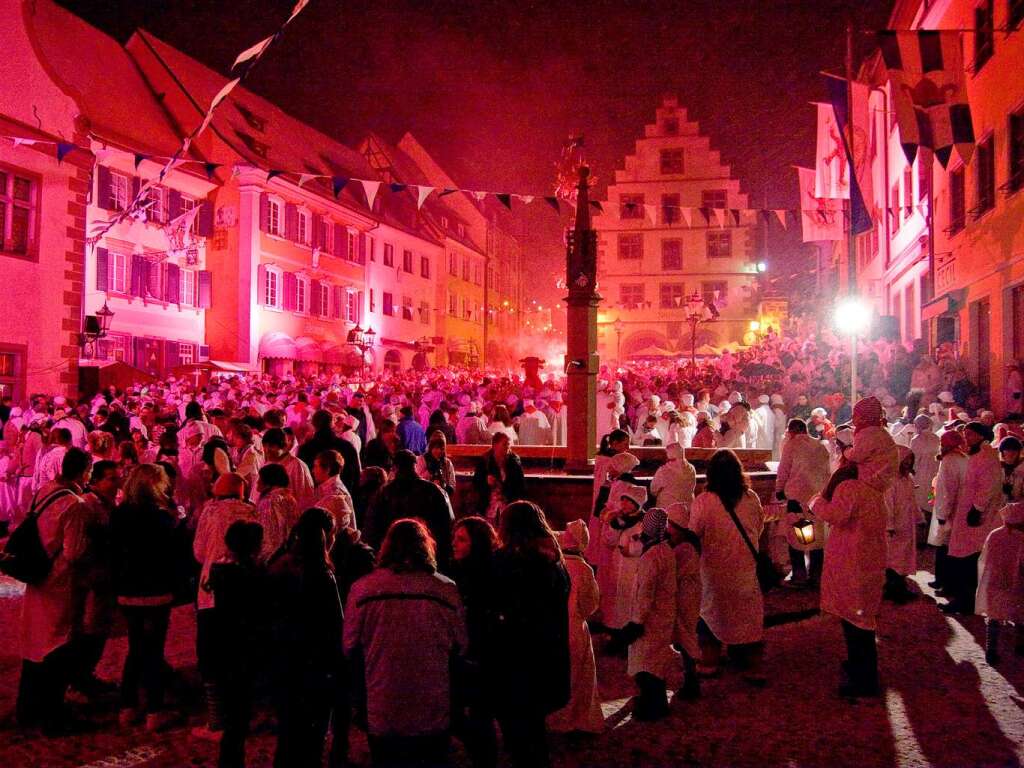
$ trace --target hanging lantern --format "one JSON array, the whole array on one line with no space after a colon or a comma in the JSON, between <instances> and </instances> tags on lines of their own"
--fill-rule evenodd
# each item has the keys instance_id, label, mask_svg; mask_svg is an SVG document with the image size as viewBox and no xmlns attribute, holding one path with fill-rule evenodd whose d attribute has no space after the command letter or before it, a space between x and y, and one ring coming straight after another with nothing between
<instances>
[{"instance_id":1,"label":"hanging lantern","mask_svg":"<svg viewBox=\"0 0 1024 768\"><path fill-rule=\"evenodd\" d=\"M794 525L794 531L798 542L802 545L809 545L814 543L815 539L814 522L806 518L799 518Z\"/></svg>"}]
</instances>

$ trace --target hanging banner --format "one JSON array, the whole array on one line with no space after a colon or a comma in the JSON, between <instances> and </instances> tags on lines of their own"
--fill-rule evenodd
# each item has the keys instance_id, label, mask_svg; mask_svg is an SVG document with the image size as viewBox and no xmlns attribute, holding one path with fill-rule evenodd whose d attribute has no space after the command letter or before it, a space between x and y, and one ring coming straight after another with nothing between
<instances>
[{"instance_id":1,"label":"hanging banner","mask_svg":"<svg viewBox=\"0 0 1024 768\"><path fill-rule=\"evenodd\" d=\"M817 197L814 192L815 180L815 170L806 168L797 168L800 192L803 241L810 242L840 240L844 238L841 204L838 200Z\"/></svg>"},{"instance_id":2,"label":"hanging banner","mask_svg":"<svg viewBox=\"0 0 1024 768\"><path fill-rule=\"evenodd\" d=\"M850 194L849 181L849 166L841 133L832 105L820 103L817 105L817 129L814 194L816 198L835 199L848 199Z\"/></svg>"},{"instance_id":3,"label":"hanging banner","mask_svg":"<svg viewBox=\"0 0 1024 768\"><path fill-rule=\"evenodd\" d=\"M852 120L848 103L847 80L826 75L826 85L835 118L841 134L847 163L853 170L852 175L848 174L851 185L848 189L851 196L852 228L854 235L870 231L873 223L864 201L874 199L872 172L869 151L870 116L869 105L870 88L863 83L853 82L850 88L852 99Z\"/></svg>"}]
</instances>

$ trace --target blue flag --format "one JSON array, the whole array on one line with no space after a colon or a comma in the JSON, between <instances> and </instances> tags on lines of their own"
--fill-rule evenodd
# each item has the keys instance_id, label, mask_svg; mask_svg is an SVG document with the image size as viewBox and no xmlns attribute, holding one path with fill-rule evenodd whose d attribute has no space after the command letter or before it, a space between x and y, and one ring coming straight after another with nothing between
<instances>
[{"instance_id":1,"label":"blue flag","mask_svg":"<svg viewBox=\"0 0 1024 768\"><path fill-rule=\"evenodd\" d=\"M858 175L860 162L864 162L866 174L871 172L864 158L855 157L851 149L849 138L850 132L848 127L850 118L847 100L847 80L825 75L826 86L840 132L842 136L850 170L850 196L852 217L851 228L854 235L869 231L873 228L872 219L866 207ZM867 114L862 117L866 123Z\"/></svg>"}]
</instances>

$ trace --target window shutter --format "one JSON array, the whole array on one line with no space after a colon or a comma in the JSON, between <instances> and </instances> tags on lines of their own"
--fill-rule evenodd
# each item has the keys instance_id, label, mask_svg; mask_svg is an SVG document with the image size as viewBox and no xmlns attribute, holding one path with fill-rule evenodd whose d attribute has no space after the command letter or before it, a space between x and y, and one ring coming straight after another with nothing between
<instances>
[{"instance_id":1,"label":"window shutter","mask_svg":"<svg viewBox=\"0 0 1024 768\"><path fill-rule=\"evenodd\" d=\"M197 218L197 235L204 237L212 237L214 228L214 210L212 201L207 200L202 203Z\"/></svg>"},{"instance_id":2,"label":"window shutter","mask_svg":"<svg viewBox=\"0 0 1024 768\"><path fill-rule=\"evenodd\" d=\"M172 221L181 214L181 193L174 189L168 189L168 202L167 215L168 221Z\"/></svg>"},{"instance_id":3,"label":"window shutter","mask_svg":"<svg viewBox=\"0 0 1024 768\"><path fill-rule=\"evenodd\" d=\"M174 304L180 304L180 266L173 264L168 264L167 267L165 291L165 301Z\"/></svg>"},{"instance_id":4,"label":"window shutter","mask_svg":"<svg viewBox=\"0 0 1024 768\"><path fill-rule=\"evenodd\" d=\"M145 353L146 349L146 340L142 337L134 337L134 366L140 369L145 369L146 361L146 357Z\"/></svg>"},{"instance_id":5,"label":"window shutter","mask_svg":"<svg viewBox=\"0 0 1024 768\"><path fill-rule=\"evenodd\" d=\"M141 186L141 181L139 177L133 176L131 179L131 199L127 202L130 207L131 202L137 198L139 194Z\"/></svg>"},{"instance_id":6,"label":"window shutter","mask_svg":"<svg viewBox=\"0 0 1024 768\"><path fill-rule=\"evenodd\" d=\"M212 272L204 270L197 273L198 296L198 307L204 309L209 309L212 305Z\"/></svg>"},{"instance_id":7,"label":"window shutter","mask_svg":"<svg viewBox=\"0 0 1024 768\"><path fill-rule=\"evenodd\" d=\"M360 323L362 320L363 309L364 303L364 292L360 290L357 294L356 315L353 322Z\"/></svg>"},{"instance_id":8,"label":"window shutter","mask_svg":"<svg viewBox=\"0 0 1024 768\"><path fill-rule=\"evenodd\" d=\"M96 260L96 290L102 292L108 292L109 269L108 262L108 250L104 248L95 248Z\"/></svg>"},{"instance_id":9,"label":"window shutter","mask_svg":"<svg viewBox=\"0 0 1024 768\"><path fill-rule=\"evenodd\" d=\"M97 203L100 208L107 210L113 209L113 204L111 192L111 172L106 166L98 166L97 181Z\"/></svg>"},{"instance_id":10,"label":"window shutter","mask_svg":"<svg viewBox=\"0 0 1024 768\"><path fill-rule=\"evenodd\" d=\"M312 230L310 239L311 247L316 248L320 247L320 229L322 225L322 219L319 215L314 213L311 217L311 226Z\"/></svg>"},{"instance_id":11,"label":"window shutter","mask_svg":"<svg viewBox=\"0 0 1024 768\"><path fill-rule=\"evenodd\" d=\"M291 203L285 203L285 220L284 235L286 239L293 241L297 240L297 209L295 205Z\"/></svg>"},{"instance_id":12,"label":"window shutter","mask_svg":"<svg viewBox=\"0 0 1024 768\"><path fill-rule=\"evenodd\" d=\"M139 297L143 296L147 280L146 269L147 271L147 263L142 255L134 253L131 257L130 294L135 297Z\"/></svg>"},{"instance_id":13,"label":"window shutter","mask_svg":"<svg viewBox=\"0 0 1024 768\"><path fill-rule=\"evenodd\" d=\"M320 316L322 307L320 294L321 290L321 286L320 282L312 279L310 287L311 315Z\"/></svg>"},{"instance_id":14,"label":"window shutter","mask_svg":"<svg viewBox=\"0 0 1024 768\"><path fill-rule=\"evenodd\" d=\"M205 361L209 360L210 354L210 347L206 345L198 345L198 357L199 361Z\"/></svg>"},{"instance_id":15,"label":"window shutter","mask_svg":"<svg viewBox=\"0 0 1024 768\"><path fill-rule=\"evenodd\" d=\"M146 296L161 300L163 297L160 293L160 272L163 265L146 262Z\"/></svg>"},{"instance_id":16,"label":"window shutter","mask_svg":"<svg viewBox=\"0 0 1024 768\"><path fill-rule=\"evenodd\" d=\"M283 274L283 309L289 311L295 311L297 304L297 282L296 275L290 271Z\"/></svg>"},{"instance_id":17,"label":"window shutter","mask_svg":"<svg viewBox=\"0 0 1024 768\"><path fill-rule=\"evenodd\" d=\"M347 297L341 286L334 286L334 302L332 315L334 319L340 319L342 316L343 303L347 307Z\"/></svg>"},{"instance_id":18,"label":"window shutter","mask_svg":"<svg viewBox=\"0 0 1024 768\"><path fill-rule=\"evenodd\" d=\"M266 267L262 265L259 265L257 271L257 303L260 305L266 305L267 301L266 290Z\"/></svg>"},{"instance_id":19,"label":"window shutter","mask_svg":"<svg viewBox=\"0 0 1024 768\"><path fill-rule=\"evenodd\" d=\"M261 193L259 203L259 229L264 232L269 232L269 224L270 216L268 195L265 193Z\"/></svg>"},{"instance_id":20,"label":"window shutter","mask_svg":"<svg viewBox=\"0 0 1024 768\"><path fill-rule=\"evenodd\" d=\"M348 258L347 248L348 246L347 229L341 224L334 224L334 242L333 255L339 258L346 259Z\"/></svg>"},{"instance_id":21,"label":"window shutter","mask_svg":"<svg viewBox=\"0 0 1024 768\"><path fill-rule=\"evenodd\" d=\"M165 373L170 369L180 364L179 346L178 342L171 340L167 340L163 342L164 344L164 353Z\"/></svg>"},{"instance_id":22,"label":"window shutter","mask_svg":"<svg viewBox=\"0 0 1024 768\"><path fill-rule=\"evenodd\" d=\"M358 242L359 254L358 262L361 264L366 264L367 240L367 235L364 233L360 233Z\"/></svg>"}]
</instances>

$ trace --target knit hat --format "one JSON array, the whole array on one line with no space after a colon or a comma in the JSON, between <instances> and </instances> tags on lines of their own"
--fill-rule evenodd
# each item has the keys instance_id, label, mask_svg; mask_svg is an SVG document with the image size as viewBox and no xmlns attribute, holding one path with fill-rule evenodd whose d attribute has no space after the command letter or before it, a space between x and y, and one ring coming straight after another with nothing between
<instances>
[{"instance_id":1,"label":"knit hat","mask_svg":"<svg viewBox=\"0 0 1024 768\"><path fill-rule=\"evenodd\" d=\"M680 528L687 528L689 520L690 512L688 505L683 502L675 502L666 509L667 518L668 522Z\"/></svg>"},{"instance_id":2,"label":"knit hat","mask_svg":"<svg viewBox=\"0 0 1024 768\"><path fill-rule=\"evenodd\" d=\"M1000 512L1006 525L1019 525L1024 524L1024 502L1015 502L1005 505Z\"/></svg>"},{"instance_id":3,"label":"knit hat","mask_svg":"<svg viewBox=\"0 0 1024 768\"><path fill-rule=\"evenodd\" d=\"M835 430L835 440L846 448L853 444L854 432L851 426L846 425L840 427Z\"/></svg>"},{"instance_id":4,"label":"knit hat","mask_svg":"<svg viewBox=\"0 0 1024 768\"><path fill-rule=\"evenodd\" d=\"M676 441L666 446L665 450L667 458L669 461L682 459L684 455L684 450L682 445Z\"/></svg>"},{"instance_id":5,"label":"knit hat","mask_svg":"<svg viewBox=\"0 0 1024 768\"><path fill-rule=\"evenodd\" d=\"M665 509L658 507L654 507L647 510L644 515L641 526L643 536L649 541L657 542L665 538L666 526L668 518Z\"/></svg>"},{"instance_id":6,"label":"knit hat","mask_svg":"<svg viewBox=\"0 0 1024 768\"><path fill-rule=\"evenodd\" d=\"M563 550L584 550L588 547L589 541L589 531L586 523L581 518L567 523L564 531L558 533L559 544Z\"/></svg>"},{"instance_id":7,"label":"knit hat","mask_svg":"<svg viewBox=\"0 0 1024 768\"><path fill-rule=\"evenodd\" d=\"M999 444L999 452L1008 451L1022 451L1022 443L1018 438L1010 434L1002 439Z\"/></svg>"},{"instance_id":8,"label":"knit hat","mask_svg":"<svg viewBox=\"0 0 1024 768\"><path fill-rule=\"evenodd\" d=\"M987 442L992 442L994 435L990 426L978 421L972 421L965 425L965 430L969 430L979 435Z\"/></svg>"},{"instance_id":9,"label":"knit hat","mask_svg":"<svg viewBox=\"0 0 1024 768\"><path fill-rule=\"evenodd\" d=\"M770 403L770 399L769 395L765 394L758 395L758 403L762 405L768 404Z\"/></svg>"},{"instance_id":10,"label":"knit hat","mask_svg":"<svg viewBox=\"0 0 1024 768\"><path fill-rule=\"evenodd\" d=\"M642 486L629 484L620 495L620 499L628 499L634 503L638 508L642 508L647 501L648 495L647 489Z\"/></svg>"},{"instance_id":11,"label":"knit hat","mask_svg":"<svg viewBox=\"0 0 1024 768\"><path fill-rule=\"evenodd\" d=\"M920 430L928 430L932 429L934 425L932 419L928 416L924 414L919 414L914 420L914 426Z\"/></svg>"},{"instance_id":12,"label":"knit hat","mask_svg":"<svg viewBox=\"0 0 1024 768\"><path fill-rule=\"evenodd\" d=\"M858 400L853 409L853 415L856 420L879 426L884 415L883 408L880 401L875 396L870 396Z\"/></svg>"},{"instance_id":13,"label":"knit hat","mask_svg":"<svg viewBox=\"0 0 1024 768\"><path fill-rule=\"evenodd\" d=\"M962 449L966 443L961 433L954 430L950 430L943 433L940 437L940 448L945 451L955 449Z\"/></svg>"},{"instance_id":14,"label":"knit hat","mask_svg":"<svg viewBox=\"0 0 1024 768\"><path fill-rule=\"evenodd\" d=\"M621 474L631 471L639 465L640 461L635 455L629 452L623 452L612 457L609 466L610 470Z\"/></svg>"}]
</instances>

